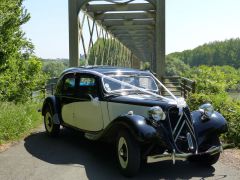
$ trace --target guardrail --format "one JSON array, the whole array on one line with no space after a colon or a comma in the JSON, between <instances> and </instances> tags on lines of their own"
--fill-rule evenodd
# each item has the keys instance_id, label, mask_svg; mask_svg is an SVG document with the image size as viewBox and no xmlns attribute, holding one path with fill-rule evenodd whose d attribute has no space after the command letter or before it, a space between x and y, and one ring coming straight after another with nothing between
<instances>
[{"instance_id":1,"label":"guardrail","mask_svg":"<svg viewBox=\"0 0 240 180\"><path fill-rule=\"evenodd\" d=\"M195 93L196 87L196 82L187 78L178 76L166 76L163 78L163 82L166 87L175 95L177 96L181 96L185 98L187 98L188 97L190 93ZM162 93L163 95L167 95L167 92L163 90Z\"/></svg>"},{"instance_id":2,"label":"guardrail","mask_svg":"<svg viewBox=\"0 0 240 180\"><path fill-rule=\"evenodd\" d=\"M42 101L44 99L48 96L53 95L55 93L55 89L56 83L52 83L48 84L44 87L37 90L33 91L31 96L32 98L32 100L38 101Z\"/></svg>"},{"instance_id":3,"label":"guardrail","mask_svg":"<svg viewBox=\"0 0 240 180\"><path fill-rule=\"evenodd\" d=\"M45 99L47 96L52 95L55 93L56 83L58 79L59 78L54 78L56 77L49 79L46 85L45 86L45 87L38 89L32 92L32 99L39 101L40 100L41 102L41 99Z\"/></svg>"}]
</instances>

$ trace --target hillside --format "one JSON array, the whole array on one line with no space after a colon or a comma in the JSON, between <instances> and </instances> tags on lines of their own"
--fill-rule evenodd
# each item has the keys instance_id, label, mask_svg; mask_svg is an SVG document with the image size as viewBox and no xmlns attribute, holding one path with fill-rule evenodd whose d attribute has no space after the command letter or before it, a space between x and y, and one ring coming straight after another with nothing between
<instances>
[{"instance_id":1,"label":"hillside","mask_svg":"<svg viewBox=\"0 0 240 180\"><path fill-rule=\"evenodd\" d=\"M172 53L168 55L168 58L176 58L181 60L185 63L191 66L208 65L212 66L213 65L220 65L218 66L229 65L239 69L240 65L240 38L235 38L237 39L231 39L223 41L217 41L209 43L199 46L196 48L192 50L186 50L182 52L178 52Z\"/></svg>"}]
</instances>

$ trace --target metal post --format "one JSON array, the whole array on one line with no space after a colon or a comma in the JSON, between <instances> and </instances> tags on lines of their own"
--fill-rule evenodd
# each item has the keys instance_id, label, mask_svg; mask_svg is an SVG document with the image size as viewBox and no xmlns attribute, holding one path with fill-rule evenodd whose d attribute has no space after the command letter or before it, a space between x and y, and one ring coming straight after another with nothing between
<instances>
[{"instance_id":1,"label":"metal post","mask_svg":"<svg viewBox=\"0 0 240 180\"><path fill-rule=\"evenodd\" d=\"M78 67L79 62L79 22L78 13L79 5L78 1L80 0L68 0L69 20L69 66L72 67Z\"/></svg>"},{"instance_id":2,"label":"metal post","mask_svg":"<svg viewBox=\"0 0 240 180\"><path fill-rule=\"evenodd\" d=\"M55 84L51 83L51 95L54 95L54 85Z\"/></svg>"},{"instance_id":3,"label":"metal post","mask_svg":"<svg viewBox=\"0 0 240 180\"><path fill-rule=\"evenodd\" d=\"M155 37L156 35L156 60L155 58L156 64L156 72L158 76L158 78L162 79L165 73L165 0L159 0L157 1L156 2L156 32Z\"/></svg>"},{"instance_id":4,"label":"metal post","mask_svg":"<svg viewBox=\"0 0 240 180\"><path fill-rule=\"evenodd\" d=\"M194 94L196 91L196 81L193 81L192 84L192 93Z\"/></svg>"},{"instance_id":5,"label":"metal post","mask_svg":"<svg viewBox=\"0 0 240 180\"><path fill-rule=\"evenodd\" d=\"M131 51L130 54L130 59L131 63L130 61L130 66L132 69L133 65L133 55Z\"/></svg>"}]
</instances>

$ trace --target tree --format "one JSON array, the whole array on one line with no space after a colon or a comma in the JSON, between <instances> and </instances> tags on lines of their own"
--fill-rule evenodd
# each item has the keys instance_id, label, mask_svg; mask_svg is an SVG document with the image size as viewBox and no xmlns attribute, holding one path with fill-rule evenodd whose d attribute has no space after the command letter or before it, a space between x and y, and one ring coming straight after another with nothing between
<instances>
[{"instance_id":1,"label":"tree","mask_svg":"<svg viewBox=\"0 0 240 180\"><path fill-rule=\"evenodd\" d=\"M6 0L1 0L0 7L0 93L0 99L10 101L25 101L31 96L31 92L38 87L43 86L45 79L45 77L41 70L42 65L38 58L35 57L33 53L34 49L33 45L30 41L26 39L25 34L21 29L21 25L25 24L30 18L30 14L22 7L23 0L14 0L10 1Z\"/></svg>"},{"instance_id":2,"label":"tree","mask_svg":"<svg viewBox=\"0 0 240 180\"><path fill-rule=\"evenodd\" d=\"M165 72L167 76L182 76L184 73L189 71L190 69L189 65L186 65L183 61L182 62L179 58L178 58L170 55L166 56L166 67Z\"/></svg>"},{"instance_id":3,"label":"tree","mask_svg":"<svg viewBox=\"0 0 240 180\"><path fill-rule=\"evenodd\" d=\"M190 65L190 66L209 65L209 66L220 65L218 66L228 65L232 66L236 68L240 68L240 38L235 38L237 39L231 39L223 41L217 41L200 46L192 50L186 50L182 52L174 53L170 54L171 57L173 57L177 58Z\"/></svg>"},{"instance_id":4,"label":"tree","mask_svg":"<svg viewBox=\"0 0 240 180\"><path fill-rule=\"evenodd\" d=\"M60 75L63 71L64 70L67 68L68 68L68 64L65 64L64 61L60 60L47 60L43 61L43 72L44 72L49 75L49 77L53 78L54 77L59 77Z\"/></svg>"}]
</instances>

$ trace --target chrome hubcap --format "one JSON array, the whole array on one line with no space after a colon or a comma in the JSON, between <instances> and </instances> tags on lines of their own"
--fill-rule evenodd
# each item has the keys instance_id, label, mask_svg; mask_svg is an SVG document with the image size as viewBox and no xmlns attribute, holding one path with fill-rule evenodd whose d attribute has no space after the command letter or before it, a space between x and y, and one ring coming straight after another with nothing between
<instances>
[{"instance_id":1,"label":"chrome hubcap","mask_svg":"<svg viewBox=\"0 0 240 180\"><path fill-rule=\"evenodd\" d=\"M126 141L122 136L119 140L118 145L118 156L121 167L125 169L127 167L128 163L128 149Z\"/></svg>"}]
</instances>

